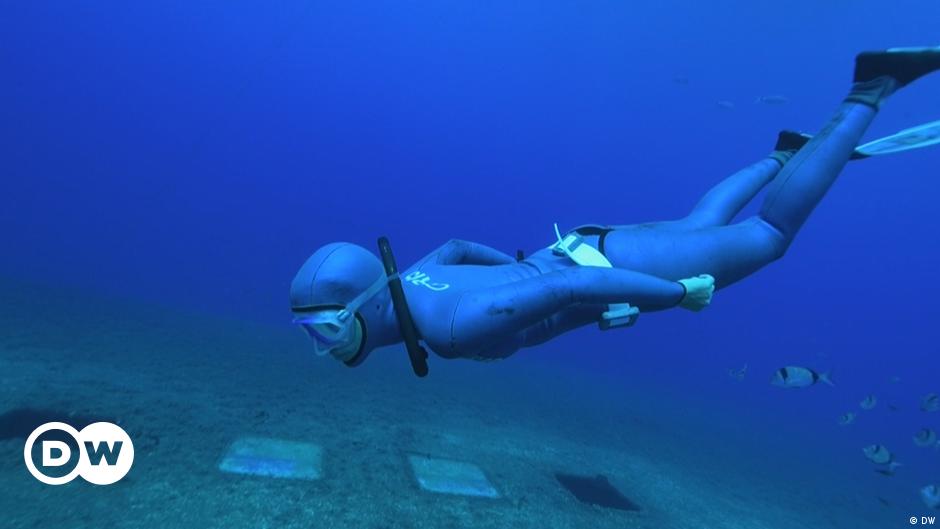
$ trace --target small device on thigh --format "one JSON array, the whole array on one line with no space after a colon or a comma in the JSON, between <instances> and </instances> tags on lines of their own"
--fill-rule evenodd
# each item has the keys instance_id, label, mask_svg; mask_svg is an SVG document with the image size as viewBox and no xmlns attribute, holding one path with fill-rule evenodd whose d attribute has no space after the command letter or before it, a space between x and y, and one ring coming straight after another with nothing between
<instances>
[{"instance_id":1,"label":"small device on thigh","mask_svg":"<svg viewBox=\"0 0 940 529\"><path fill-rule=\"evenodd\" d=\"M576 233L570 233L562 237L556 222L554 228L557 240L550 248L555 255L564 255L580 266L591 266L613 268L613 266L603 253L584 241L583 237ZM598 324L601 330L632 326L639 314L639 309L627 303L616 303L608 305L608 310L603 313Z\"/></svg>"}]
</instances>

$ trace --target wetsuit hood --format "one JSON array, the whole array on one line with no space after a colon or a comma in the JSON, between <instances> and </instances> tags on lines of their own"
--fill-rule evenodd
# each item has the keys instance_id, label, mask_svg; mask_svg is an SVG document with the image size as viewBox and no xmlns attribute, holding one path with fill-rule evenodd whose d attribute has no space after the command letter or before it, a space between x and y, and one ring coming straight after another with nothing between
<instances>
[{"instance_id":1,"label":"wetsuit hood","mask_svg":"<svg viewBox=\"0 0 940 529\"><path fill-rule=\"evenodd\" d=\"M291 308L295 315L315 312L319 310L340 309L348 305L386 276L382 262L373 254L360 246L345 241L325 245L312 254L301 267L291 283L290 294ZM358 349L353 356L343 362L350 366L358 365L367 357L369 352L376 347L383 334L387 334L386 314L389 304L388 288L383 288L357 308L354 315L362 327L362 334Z\"/></svg>"}]
</instances>

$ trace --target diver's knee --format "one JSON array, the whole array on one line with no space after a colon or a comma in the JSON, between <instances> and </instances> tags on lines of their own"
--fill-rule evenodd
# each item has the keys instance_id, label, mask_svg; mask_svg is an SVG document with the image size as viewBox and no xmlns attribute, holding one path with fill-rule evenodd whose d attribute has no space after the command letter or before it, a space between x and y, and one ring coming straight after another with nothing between
<instances>
[{"instance_id":1,"label":"diver's knee","mask_svg":"<svg viewBox=\"0 0 940 529\"><path fill-rule=\"evenodd\" d=\"M694 210L683 218L674 221L676 227L687 230L694 230L723 225L717 216L708 211Z\"/></svg>"},{"instance_id":2,"label":"diver's knee","mask_svg":"<svg viewBox=\"0 0 940 529\"><path fill-rule=\"evenodd\" d=\"M783 231L761 217L756 217L756 223L760 231L761 245L767 258L768 262L776 261L785 255L793 239L787 236Z\"/></svg>"}]
</instances>

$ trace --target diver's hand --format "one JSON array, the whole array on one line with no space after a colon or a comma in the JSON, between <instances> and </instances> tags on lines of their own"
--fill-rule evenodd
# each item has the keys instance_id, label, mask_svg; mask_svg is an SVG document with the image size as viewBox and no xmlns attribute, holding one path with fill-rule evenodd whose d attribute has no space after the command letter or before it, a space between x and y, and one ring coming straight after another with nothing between
<instances>
[{"instance_id":1,"label":"diver's hand","mask_svg":"<svg viewBox=\"0 0 940 529\"><path fill-rule=\"evenodd\" d=\"M686 292L679 304L680 307L693 311L699 311L710 304L712 296L714 292L714 278L707 274L692 277L677 281L684 286Z\"/></svg>"}]
</instances>

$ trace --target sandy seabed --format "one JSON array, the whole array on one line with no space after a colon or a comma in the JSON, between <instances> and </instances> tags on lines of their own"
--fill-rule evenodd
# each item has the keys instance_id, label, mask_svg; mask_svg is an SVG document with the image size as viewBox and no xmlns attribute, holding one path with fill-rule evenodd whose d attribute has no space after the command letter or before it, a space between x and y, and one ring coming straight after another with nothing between
<instances>
[{"instance_id":1,"label":"sandy seabed","mask_svg":"<svg viewBox=\"0 0 940 529\"><path fill-rule=\"evenodd\" d=\"M490 365L432 359L432 376L422 381L411 376L402 350L380 350L362 368L348 369L312 355L297 330L181 313L162 308L113 302L84 295L50 297L42 288L7 281L0 286L5 302L0 310L0 415L23 407L116 421L131 435L137 452L134 467L125 479L112 486L93 486L79 479L63 487L43 485L29 475L23 461L23 438L0 439L0 526L7 528L471 528L644 528L813 529L902 527L917 504L881 506L860 481L840 470L824 468L797 447L788 455L778 446L761 450L729 429L707 430L679 405L636 388L626 389L554 366L540 365L536 356ZM245 435L314 443L322 449L322 477L315 482L221 473L218 462L233 441ZM422 491L407 460L410 454L468 462L481 468L500 498L473 498ZM641 510L623 511L581 503L554 478L556 472L593 476L601 473Z\"/></svg>"}]
</instances>

